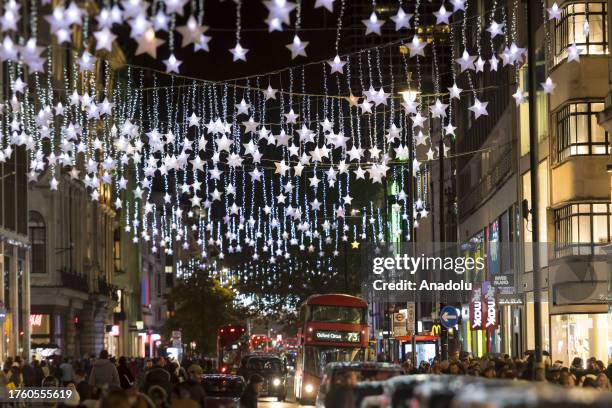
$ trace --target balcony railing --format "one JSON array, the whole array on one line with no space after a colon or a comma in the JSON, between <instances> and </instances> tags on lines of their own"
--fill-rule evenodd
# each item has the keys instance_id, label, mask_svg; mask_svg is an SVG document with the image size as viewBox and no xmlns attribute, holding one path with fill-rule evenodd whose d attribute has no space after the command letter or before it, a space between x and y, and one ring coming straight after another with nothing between
<instances>
[{"instance_id":1,"label":"balcony railing","mask_svg":"<svg viewBox=\"0 0 612 408\"><path fill-rule=\"evenodd\" d=\"M118 297L117 292L118 287L109 283L104 279L99 277L98 282L98 293L102 295L107 296L111 298L116 301L119 301Z\"/></svg>"},{"instance_id":2,"label":"balcony railing","mask_svg":"<svg viewBox=\"0 0 612 408\"><path fill-rule=\"evenodd\" d=\"M494 167L483 177L476 184L470 191L459 191L459 203L458 208L460 209L459 218L461 220L468 216L474 210L494 191L499 188L501 183L513 169L513 154L512 149L508 149L507 151L500 155L499 159Z\"/></svg>"},{"instance_id":3,"label":"balcony railing","mask_svg":"<svg viewBox=\"0 0 612 408\"><path fill-rule=\"evenodd\" d=\"M75 271L67 269L60 269L60 274L63 287L83 292L88 292L89 290L87 279L83 274L79 274Z\"/></svg>"}]
</instances>

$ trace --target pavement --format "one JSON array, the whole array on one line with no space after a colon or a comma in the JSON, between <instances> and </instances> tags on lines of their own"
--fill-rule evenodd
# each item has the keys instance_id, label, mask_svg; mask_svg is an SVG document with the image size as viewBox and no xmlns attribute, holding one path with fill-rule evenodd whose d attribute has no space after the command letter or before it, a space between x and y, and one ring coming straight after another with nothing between
<instances>
[{"instance_id":1,"label":"pavement","mask_svg":"<svg viewBox=\"0 0 612 408\"><path fill-rule=\"evenodd\" d=\"M271 408L278 408L301 407L314 407L309 405L303 405L305 406L300 405L296 402L291 399L284 402L277 402L275 398L261 398L258 402L258 407Z\"/></svg>"}]
</instances>

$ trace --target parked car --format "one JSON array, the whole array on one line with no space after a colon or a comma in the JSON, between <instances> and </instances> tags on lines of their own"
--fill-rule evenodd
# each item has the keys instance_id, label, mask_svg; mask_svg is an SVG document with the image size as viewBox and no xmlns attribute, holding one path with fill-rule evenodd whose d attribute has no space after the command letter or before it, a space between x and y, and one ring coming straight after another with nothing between
<instances>
[{"instance_id":1,"label":"parked car","mask_svg":"<svg viewBox=\"0 0 612 408\"><path fill-rule=\"evenodd\" d=\"M342 398L351 398L351 403L355 403L355 395L352 394L352 388L363 382L384 381L388 379L403 374L403 369L399 365L387 363L365 362L334 362L326 365L323 371L323 375L316 400L316 406L319 408L325 407L326 400L331 393L335 393ZM352 395L343 395L347 393ZM336 400L333 404L337 404ZM336 398L334 396L329 398Z\"/></svg>"},{"instance_id":2,"label":"parked car","mask_svg":"<svg viewBox=\"0 0 612 408\"><path fill-rule=\"evenodd\" d=\"M248 380L252 374L259 374L265 379L260 394L263 397L276 397L278 401L285 401L287 393L287 368L285 360L273 354L261 354L257 353L248 355L242 358L238 374Z\"/></svg>"},{"instance_id":3,"label":"parked car","mask_svg":"<svg viewBox=\"0 0 612 408\"><path fill-rule=\"evenodd\" d=\"M202 378L202 385L206 392L206 400L207 408L238 408L240 404L240 399L246 387L245 380L240 376L225 374L204 374Z\"/></svg>"}]
</instances>

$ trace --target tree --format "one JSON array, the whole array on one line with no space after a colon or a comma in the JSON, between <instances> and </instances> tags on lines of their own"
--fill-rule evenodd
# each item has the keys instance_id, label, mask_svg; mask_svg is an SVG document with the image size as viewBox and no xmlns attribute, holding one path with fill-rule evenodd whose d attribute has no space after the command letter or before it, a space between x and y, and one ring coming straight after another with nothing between
<instances>
[{"instance_id":1,"label":"tree","mask_svg":"<svg viewBox=\"0 0 612 408\"><path fill-rule=\"evenodd\" d=\"M234 305L234 294L231 289L220 285L218 281L210 277L206 271L199 271L183 279L171 291L167 296L168 303L174 306L174 313L167 321L164 328L167 335L173 330L181 330L183 342L188 343L195 342L197 351L202 354L210 354L215 352L216 346L216 335L218 327L232 323L241 323L240 312Z\"/></svg>"}]
</instances>

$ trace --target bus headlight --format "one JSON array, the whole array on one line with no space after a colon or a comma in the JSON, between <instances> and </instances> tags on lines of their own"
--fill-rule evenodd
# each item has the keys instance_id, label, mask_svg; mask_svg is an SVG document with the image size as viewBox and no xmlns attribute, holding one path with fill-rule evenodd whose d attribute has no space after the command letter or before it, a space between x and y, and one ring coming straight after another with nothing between
<instances>
[{"instance_id":1,"label":"bus headlight","mask_svg":"<svg viewBox=\"0 0 612 408\"><path fill-rule=\"evenodd\" d=\"M306 384L304 388L305 392L308 393L312 393L314 389L313 385L311 384Z\"/></svg>"},{"instance_id":2,"label":"bus headlight","mask_svg":"<svg viewBox=\"0 0 612 408\"><path fill-rule=\"evenodd\" d=\"M274 378L272 382L272 385L276 387L277 387L281 384L281 380L278 378Z\"/></svg>"}]
</instances>

